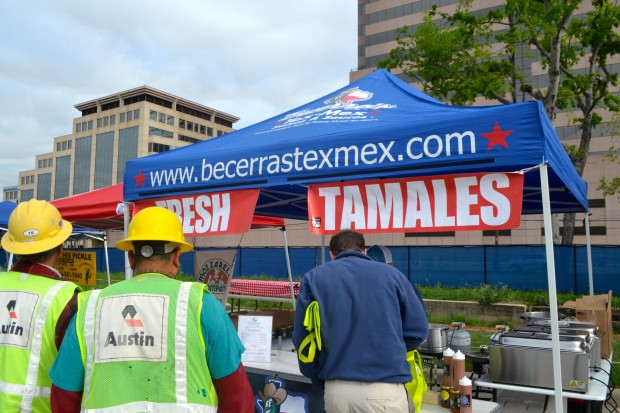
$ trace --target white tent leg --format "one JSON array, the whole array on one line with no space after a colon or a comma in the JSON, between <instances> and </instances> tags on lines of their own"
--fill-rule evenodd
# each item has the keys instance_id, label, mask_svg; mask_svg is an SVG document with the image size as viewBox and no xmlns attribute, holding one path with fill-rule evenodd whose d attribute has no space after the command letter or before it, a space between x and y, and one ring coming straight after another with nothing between
<instances>
[{"instance_id":1,"label":"white tent leg","mask_svg":"<svg viewBox=\"0 0 620 413\"><path fill-rule=\"evenodd\" d=\"M129 203L125 202L124 203L124 236L126 239L129 223L130 218L129 215ZM128 253L126 252L124 253L125 261L125 279L129 279L132 278L133 272L130 266L128 258Z\"/></svg>"},{"instance_id":2,"label":"white tent leg","mask_svg":"<svg viewBox=\"0 0 620 413\"><path fill-rule=\"evenodd\" d=\"M107 238L107 234L105 234L103 239L104 243L105 257L106 262L107 278L108 282L108 286L111 285L111 279L109 263L108 251Z\"/></svg>"},{"instance_id":3,"label":"white tent leg","mask_svg":"<svg viewBox=\"0 0 620 413\"><path fill-rule=\"evenodd\" d=\"M547 266L547 270L549 294L549 302L551 317L552 349L555 398L555 413L564 413L564 400L562 392L561 357L559 340L558 315L557 295L555 273L554 252L552 226L548 176L547 165L542 163L540 170L544 224Z\"/></svg>"},{"instance_id":4,"label":"white tent leg","mask_svg":"<svg viewBox=\"0 0 620 413\"><path fill-rule=\"evenodd\" d=\"M585 219L586 241L587 264L588 264L589 288L589 294L594 296L593 277L592 265L591 246L590 231L589 214L586 210Z\"/></svg>"},{"instance_id":5,"label":"white tent leg","mask_svg":"<svg viewBox=\"0 0 620 413\"><path fill-rule=\"evenodd\" d=\"M284 242L284 246L288 275L291 298L291 302L293 306L293 310L295 310L296 306L292 276L292 272L290 262L290 260L286 230L283 226L281 229L283 233Z\"/></svg>"}]
</instances>

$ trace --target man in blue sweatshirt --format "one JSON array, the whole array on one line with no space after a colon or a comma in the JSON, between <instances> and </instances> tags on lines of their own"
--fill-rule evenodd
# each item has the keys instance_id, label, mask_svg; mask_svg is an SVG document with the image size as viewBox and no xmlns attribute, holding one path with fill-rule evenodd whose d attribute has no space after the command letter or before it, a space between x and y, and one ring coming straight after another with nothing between
<instances>
[{"instance_id":1,"label":"man in blue sweatshirt","mask_svg":"<svg viewBox=\"0 0 620 413\"><path fill-rule=\"evenodd\" d=\"M373 260L366 255L366 247L363 235L349 229L334 235L330 241L330 255L333 260L310 271L304 275L300 288L295 314L295 328L293 334L293 343L300 353L300 371L317 386L325 389L324 401L327 413L336 413L352 411L375 412L408 412L410 408L408 395L404 383L411 381L410 367L406 359L406 352L417 348L428 336L428 322L423 305L406 276L395 268ZM301 361L307 354L306 346L299 347L308 335L304 322L308 306L317 308L320 315L320 336L321 348L313 360Z\"/></svg>"}]
</instances>

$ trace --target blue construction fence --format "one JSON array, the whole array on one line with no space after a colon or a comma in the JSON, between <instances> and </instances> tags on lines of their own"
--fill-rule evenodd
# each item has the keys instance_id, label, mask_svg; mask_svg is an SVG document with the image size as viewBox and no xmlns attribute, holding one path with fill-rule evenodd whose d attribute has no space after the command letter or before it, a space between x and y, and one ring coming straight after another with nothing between
<instances>
[{"instance_id":1,"label":"blue construction fence","mask_svg":"<svg viewBox=\"0 0 620 413\"><path fill-rule=\"evenodd\" d=\"M417 285L441 285L449 287L478 286L482 284L505 285L510 289L529 290L547 290L545 246L529 246L388 246L392 253L395 266L407 276L411 282ZM239 248L234 269L234 276L244 278L261 276L286 279L287 275L285 252L282 247ZM555 246L556 284L558 292L587 293L589 284L587 266L586 246ZM591 246L593 273L594 293L605 293L610 290L620 294L620 246ZM320 247L290 247L289 252L293 277L298 278L322 262L322 252ZM109 251L110 270L114 273L124 271L124 257L123 252L112 247ZM194 275L193 252L181 255L182 272ZM106 271L104 249L84 249L97 252L97 271ZM6 254L0 254L0 266L6 267ZM329 252L325 251L325 259L329 262Z\"/></svg>"}]
</instances>

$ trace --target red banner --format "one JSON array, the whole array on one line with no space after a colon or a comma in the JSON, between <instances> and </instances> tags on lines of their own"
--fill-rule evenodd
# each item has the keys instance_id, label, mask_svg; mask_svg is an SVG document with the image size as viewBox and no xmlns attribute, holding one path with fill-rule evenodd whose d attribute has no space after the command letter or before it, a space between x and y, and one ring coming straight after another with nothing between
<instances>
[{"instance_id":1,"label":"red banner","mask_svg":"<svg viewBox=\"0 0 620 413\"><path fill-rule=\"evenodd\" d=\"M242 233L246 232L250 227L259 194L259 189L247 189L203 194L181 195L137 202L134 209L134 214L140 210L152 206L159 206L167 208L176 214L183 224L183 231L186 236L201 236Z\"/></svg>"},{"instance_id":2,"label":"red banner","mask_svg":"<svg viewBox=\"0 0 620 413\"><path fill-rule=\"evenodd\" d=\"M310 185L308 193L308 206L310 231L315 234L328 234L350 229L366 233L413 232L464 231L490 229L506 229L519 227L522 204L523 175L519 173L479 173L426 177L361 181L353 182Z\"/></svg>"}]
</instances>

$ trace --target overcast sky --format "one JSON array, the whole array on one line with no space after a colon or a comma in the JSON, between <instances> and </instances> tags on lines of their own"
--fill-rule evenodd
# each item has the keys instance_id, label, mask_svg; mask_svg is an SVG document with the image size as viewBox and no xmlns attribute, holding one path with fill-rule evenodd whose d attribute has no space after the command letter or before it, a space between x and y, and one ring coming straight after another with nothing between
<instances>
[{"instance_id":1,"label":"overcast sky","mask_svg":"<svg viewBox=\"0 0 620 413\"><path fill-rule=\"evenodd\" d=\"M71 133L73 119L81 115L73 105L124 90L147 85L242 118L234 127L242 128L298 106L348 84L349 72L355 69L357 58L357 1L311 0L179 0L171 1L135 0L96 2L68 0L3 1L0 20L0 187L18 184L18 171L34 169L36 154L53 152L53 138Z\"/></svg>"}]
</instances>

